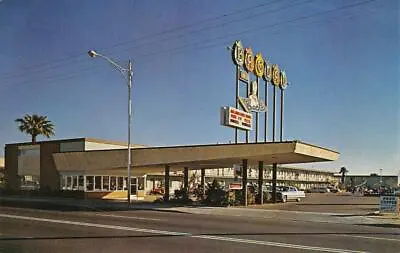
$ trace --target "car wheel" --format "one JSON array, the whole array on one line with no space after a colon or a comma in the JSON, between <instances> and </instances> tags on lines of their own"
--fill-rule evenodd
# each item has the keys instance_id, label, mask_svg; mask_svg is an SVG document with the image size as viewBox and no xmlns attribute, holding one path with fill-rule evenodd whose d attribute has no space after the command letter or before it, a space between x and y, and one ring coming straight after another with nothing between
<instances>
[{"instance_id":1,"label":"car wheel","mask_svg":"<svg viewBox=\"0 0 400 253\"><path fill-rule=\"evenodd\" d=\"M287 196L283 196L282 201L284 203L288 202L287 201Z\"/></svg>"},{"instance_id":2,"label":"car wheel","mask_svg":"<svg viewBox=\"0 0 400 253\"><path fill-rule=\"evenodd\" d=\"M301 198L297 198L296 201L299 202L301 201Z\"/></svg>"}]
</instances>

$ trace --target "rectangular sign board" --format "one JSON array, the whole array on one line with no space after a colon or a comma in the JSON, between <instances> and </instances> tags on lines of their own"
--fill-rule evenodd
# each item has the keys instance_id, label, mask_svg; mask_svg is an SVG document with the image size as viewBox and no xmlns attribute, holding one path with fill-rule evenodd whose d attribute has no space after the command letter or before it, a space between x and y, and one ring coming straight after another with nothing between
<instances>
[{"instance_id":1,"label":"rectangular sign board","mask_svg":"<svg viewBox=\"0 0 400 253\"><path fill-rule=\"evenodd\" d=\"M232 107L222 107L221 110L221 124L225 126L242 129L247 131L252 130L252 125L253 121L252 114L243 111Z\"/></svg>"},{"instance_id":2,"label":"rectangular sign board","mask_svg":"<svg viewBox=\"0 0 400 253\"><path fill-rule=\"evenodd\" d=\"M385 213L395 213L399 211L399 206L398 208L399 202L398 204L399 200L397 196L381 196L380 199L380 212Z\"/></svg>"},{"instance_id":3,"label":"rectangular sign board","mask_svg":"<svg viewBox=\"0 0 400 253\"><path fill-rule=\"evenodd\" d=\"M242 184L240 183L230 183L229 185L229 189L232 190L241 190L242 188Z\"/></svg>"}]
</instances>

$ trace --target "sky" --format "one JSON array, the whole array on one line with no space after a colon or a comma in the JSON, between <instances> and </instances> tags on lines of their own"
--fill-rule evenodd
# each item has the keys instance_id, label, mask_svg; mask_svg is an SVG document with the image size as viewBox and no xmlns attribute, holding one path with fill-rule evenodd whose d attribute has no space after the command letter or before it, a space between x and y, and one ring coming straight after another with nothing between
<instances>
[{"instance_id":1,"label":"sky","mask_svg":"<svg viewBox=\"0 0 400 253\"><path fill-rule=\"evenodd\" d=\"M0 0L0 154L4 153L4 143L30 141L30 137L20 133L14 120L26 113L36 113L47 116L56 125L56 136L52 139L83 137L90 137L120 141L127 140L127 90L126 79L102 58L89 58L86 51L94 49L126 67L129 59L133 61L133 113L132 142L153 146L193 144L227 143L233 140L233 130L220 125L220 107L235 105L235 70L228 47L236 40L241 40L244 46L262 53L263 57L285 69L290 84L285 93L284 140L298 140L339 151L341 157L334 162L297 165L302 167L335 171L344 166L353 174L379 173L380 168L385 175L400 173L400 128L399 2L395 0L376 1L370 0L289 0L251 1L229 0L214 1L162 0L147 1L65 0L56 1L46 0L25 1L19 0Z\"/></svg>"}]
</instances>

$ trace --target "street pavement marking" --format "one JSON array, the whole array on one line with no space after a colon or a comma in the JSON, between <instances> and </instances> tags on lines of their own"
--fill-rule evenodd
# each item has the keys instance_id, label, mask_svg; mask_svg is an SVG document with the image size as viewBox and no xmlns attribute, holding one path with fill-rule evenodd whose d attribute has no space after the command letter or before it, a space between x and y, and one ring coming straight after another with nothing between
<instances>
[{"instance_id":1,"label":"street pavement marking","mask_svg":"<svg viewBox=\"0 0 400 253\"><path fill-rule=\"evenodd\" d=\"M17 219L35 221L63 224L82 226L104 228L118 230L130 231L147 233L167 235L176 236L185 236L193 238L233 242L269 246L288 248L309 250L314 251L324 252L339 253L367 253L369 252L343 249L329 248L310 246L293 244L276 242L245 239L229 237L220 236L200 235L194 235L190 233L182 232L178 232L159 230L139 228L111 225L92 223L63 220L41 218L4 214L0 214L0 217Z\"/></svg>"},{"instance_id":2,"label":"street pavement marking","mask_svg":"<svg viewBox=\"0 0 400 253\"><path fill-rule=\"evenodd\" d=\"M161 221L162 219L153 218L149 218L133 216L124 216L120 215L104 214L94 214L97 216L111 217L120 218L132 219L141 220L146 220L157 221Z\"/></svg>"},{"instance_id":3,"label":"street pavement marking","mask_svg":"<svg viewBox=\"0 0 400 253\"><path fill-rule=\"evenodd\" d=\"M111 225L100 224L94 223L81 222L62 220L50 219L44 218L40 218L25 216L21 216L5 214L0 214L0 217L19 219L26 220L37 221L53 223L63 224L74 225L91 227L104 228L119 230L131 231L138 232L169 235L178 235L182 236L185 235L185 236L189 235L188 233L184 233L167 231L159 230L147 229L130 227Z\"/></svg>"},{"instance_id":4,"label":"street pavement marking","mask_svg":"<svg viewBox=\"0 0 400 253\"><path fill-rule=\"evenodd\" d=\"M400 242L400 239L388 238L378 237L362 236L354 235L338 234L331 234L334 236L351 237L358 238L369 239L380 240L393 241Z\"/></svg>"},{"instance_id":5,"label":"street pavement marking","mask_svg":"<svg viewBox=\"0 0 400 253\"><path fill-rule=\"evenodd\" d=\"M367 253L364 251L358 251L343 249L327 248L302 245L291 244L267 241L252 240L248 239L244 239L228 237L215 236L199 235L193 235L190 237L197 238L198 238L223 241L238 242L250 244L253 244L269 246L283 247L285 248L300 249L317 251L324 252L345 253Z\"/></svg>"}]
</instances>

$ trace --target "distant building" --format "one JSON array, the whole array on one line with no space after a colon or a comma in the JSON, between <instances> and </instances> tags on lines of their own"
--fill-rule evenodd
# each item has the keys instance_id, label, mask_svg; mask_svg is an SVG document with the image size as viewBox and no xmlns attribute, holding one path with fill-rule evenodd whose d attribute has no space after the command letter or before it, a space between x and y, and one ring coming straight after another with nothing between
<instances>
[{"instance_id":1,"label":"distant building","mask_svg":"<svg viewBox=\"0 0 400 253\"><path fill-rule=\"evenodd\" d=\"M373 173L374 174L366 175L346 175L345 180L345 185L349 187L360 186L364 186L370 188L379 188L380 186L393 188L398 187L399 183L397 175L382 175L382 178L380 175ZM336 179L340 181L341 176L339 175L335 175Z\"/></svg>"},{"instance_id":2,"label":"distant building","mask_svg":"<svg viewBox=\"0 0 400 253\"><path fill-rule=\"evenodd\" d=\"M277 185L288 185L295 186L303 190L310 189L314 187L327 187L333 185L338 185L338 179L334 176L334 172L331 172L319 170L307 169L285 166L278 166L277 175ZM240 182L241 172L232 168L221 168L217 169L205 169L205 178L206 182L212 182L214 179L218 181L223 185L227 185L234 182ZM160 174L147 175L147 189L151 189L155 186L163 184L163 180L164 174L160 173ZM171 188L179 188L182 184L183 172L176 171L171 174L171 178L173 183ZM272 184L272 166L264 166L264 180L265 184ZM258 168L254 168L250 167L248 170L248 181L251 182L257 183L258 175ZM191 170L190 173L191 182L196 184L200 183L200 178L201 172L199 168L198 170Z\"/></svg>"}]
</instances>

